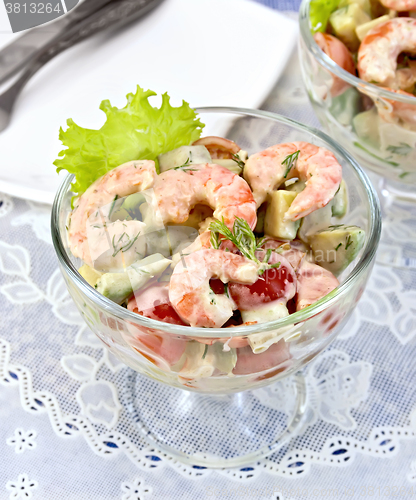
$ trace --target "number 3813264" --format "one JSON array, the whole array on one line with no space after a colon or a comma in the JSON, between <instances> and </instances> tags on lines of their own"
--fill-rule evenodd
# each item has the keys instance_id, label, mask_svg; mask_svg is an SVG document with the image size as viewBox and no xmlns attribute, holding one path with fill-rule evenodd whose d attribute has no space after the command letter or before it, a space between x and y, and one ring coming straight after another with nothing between
<instances>
[{"instance_id":1,"label":"number 3813264","mask_svg":"<svg viewBox=\"0 0 416 500\"><path fill-rule=\"evenodd\" d=\"M54 12L61 13L61 6L60 2L55 5L51 3L34 3L36 2L29 3L25 3L21 4L16 2L17 3L6 3L6 12L9 14L13 13L16 14L22 13L23 14L30 13L34 14L36 13L40 14L45 13L49 14Z\"/></svg>"}]
</instances>

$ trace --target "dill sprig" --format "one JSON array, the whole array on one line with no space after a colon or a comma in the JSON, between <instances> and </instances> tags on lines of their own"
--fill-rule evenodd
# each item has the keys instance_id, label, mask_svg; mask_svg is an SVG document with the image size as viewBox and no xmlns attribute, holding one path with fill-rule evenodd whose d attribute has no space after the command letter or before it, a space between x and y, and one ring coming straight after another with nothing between
<instances>
[{"instance_id":1,"label":"dill sprig","mask_svg":"<svg viewBox=\"0 0 416 500\"><path fill-rule=\"evenodd\" d=\"M182 165L174 167L174 171L175 170L181 169L189 165L190 163L190 158L189 155L187 159Z\"/></svg>"},{"instance_id":2,"label":"dill sprig","mask_svg":"<svg viewBox=\"0 0 416 500\"><path fill-rule=\"evenodd\" d=\"M220 242L218 233L214 232L211 232L210 239L210 241L212 248L217 249L219 249L220 245Z\"/></svg>"},{"instance_id":3,"label":"dill sprig","mask_svg":"<svg viewBox=\"0 0 416 500\"><path fill-rule=\"evenodd\" d=\"M237 163L238 166L242 169L244 168L245 164L245 162L237 155L239 154L234 154L231 156L233 156L232 160Z\"/></svg>"},{"instance_id":4,"label":"dill sprig","mask_svg":"<svg viewBox=\"0 0 416 500\"><path fill-rule=\"evenodd\" d=\"M140 234L140 230L136 236L132 239L127 235L128 240L124 243L123 243L122 239L126 234L125 232L121 235L117 241L116 243L115 241L115 236L114 234L112 240L113 252L112 257L115 257L120 251L125 252L129 250L133 245L137 239ZM117 247L120 241L122 244L117 249Z\"/></svg>"},{"instance_id":5,"label":"dill sprig","mask_svg":"<svg viewBox=\"0 0 416 500\"><path fill-rule=\"evenodd\" d=\"M233 229L231 230L225 225L224 220L211 222L209 229L211 233L216 233L219 241L229 240L234 244L245 257L256 262L260 265L260 261L255 257L255 252L257 249L257 244L255 236L247 222L244 219L236 217L233 225Z\"/></svg>"},{"instance_id":6,"label":"dill sprig","mask_svg":"<svg viewBox=\"0 0 416 500\"><path fill-rule=\"evenodd\" d=\"M292 168L295 164L297 160L301 150L297 150L297 151L289 155L285 158L281 164L286 166L286 172L285 170L284 178L286 178Z\"/></svg>"},{"instance_id":7,"label":"dill sprig","mask_svg":"<svg viewBox=\"0 0 416 500\"><path fill-rule=\"evenodd\" d=\"M396 146L391 145L386 148L386 150L400 156L407 156L413 149L410 145L402 142L400 142L400 145Z\"/></svg>"},{"instance_id":8,"label":"dill sprig","mask_svg":"<svg viewBox=\"0 0 416 500\"><path fill-rule=\"evenodd\" d=\"M108 218L110 218L115 207L116 200L118 199L118 195L116 194L114 198L110 207L109 214L108 213ZM98 212L97 213L98 215Z\"/></svg>"},{"instance_id":9,"label":"dill sprig","mask_svg":"<svg viewBox=\"0 0 416 500\"><path fill-rule=\"evenodd\" d=\"M231 230L225 225L224 220L211 222L209 229L211 232L211 241L218 242L218 247L214 246L212 248L219 248L220 242L227 240L231 241L238 249L243 256L250 260L254 261L259 267L259 274L263 274L265 270L279 267L280 263L268 264L272 251L271 249L267 250L265 257L262 262L256 257L255 253L261 246L264 242L264 238L257 240L253 232L247 222L243 218L236 217L233 224L233 229Z\"/></svg>"},{"instance_id":10,"label":"dill sprig","mask_svg":"<svg viewBox=\"0 0 416 500\"><path fill-rule=\"evenodd\" d=\"M174 167L173 170L177 170L190 171L197 171L197 169L193 168L192 168L191 159L189 155L187 159L182 165Z\"/></svg>"},{"instance_id":11,"label":"dill sprig","mask_svg":"<svg viewBox=\"0 0 416 500\"><path fill-rule=\"evenodd\" d=\"M347 250L349 246L353 244L353 242L351 238L351 234L350 236L349 234L346 241L345 250Z\"/></svg>"}]
</instances>

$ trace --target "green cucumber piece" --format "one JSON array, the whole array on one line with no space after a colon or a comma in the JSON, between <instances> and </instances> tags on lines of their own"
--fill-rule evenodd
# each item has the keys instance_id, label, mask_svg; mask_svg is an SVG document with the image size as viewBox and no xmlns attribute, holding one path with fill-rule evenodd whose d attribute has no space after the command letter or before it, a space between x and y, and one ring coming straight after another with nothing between
<instances>
[{"instance_id":1,"label":"green cucumber piece","mask_svg":"<svg viewBox=\"0 0 416 500\"><path fill-rule=\"evenodd\" d=\"M347 268L347 267L357 256L364 244L365 236L364 230L357 226L334 225L309 237L309 241L314 257L316 263L333 273L336 277Z\"/></svg>"},{"instance_id":2,"label":"green cucumber piece","mask_svg":"<svg viewBox=\"0 0 416 500\"><path fill-rule=\"evenodd\" d=\"M347 126L351 124L354 118L357 114L361 110L362 98L359 92L355 88L351 87L346 90L340 95L332 98L331 105L329 109L330 112L336 119L341 125Z\"/></svg>"},{"instance_id":3,"label":"green cucumber piece","mask_svg":"<svg viewBox=\"0 0 416 500\"><path fill-rule=\"evenodd\" d=\"M352 119L353 128L359 139L367 143L373 147L380 148L379 116L375 107L367 111L358 114Z\"/></svg>"},{"instance_id":4,"label":"green cucumber piece","mask_svg":"<svg viewBox=\"0 0 416 500\"><path fill-rule=\"evenodd\" d=\"M344 180L342 180L338 191L335 195L332 201L331 208L332 212L332 216L339 218L343 217L347 213L348 197L347 188L346 184Z\"/></svg>"},{"instance_id":5,"label":"green cucumber piece","mask_svg":"<svg viewBox=\"0 0 416 500\"><path fill-rule=\"evenodd\" d=\"M174 168L185 168L193 164L212 163L211 157L206 147L202 145L198 145L194 146L182 146L176 149L160 155L158 157L159 167L161 173Z\"/></svg>"},{"instance_id":6,"label":"green cucumber piece","mask_svg":"<svg viewBox=\"0 0 416 500\"><path fill-rule=\"evenodd\" d=\"M160 254L153 254L130 265L124 273L104 273L97 282L95 287L100 293L116 303L120 304L126 300L134 291L141 288L145 285L153 278L163 273L172 261L165 258Z\"/></svg>"}]
</instances>

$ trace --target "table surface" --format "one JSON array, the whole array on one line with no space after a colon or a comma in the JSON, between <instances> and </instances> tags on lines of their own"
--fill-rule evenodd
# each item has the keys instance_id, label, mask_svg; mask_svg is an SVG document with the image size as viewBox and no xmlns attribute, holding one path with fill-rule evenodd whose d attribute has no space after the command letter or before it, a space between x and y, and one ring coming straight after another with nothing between
<instances>
[{"instance_id":1,"label":"table surface","mask_svg":"<svg viewBox=\"0 0 416 500\"><path fill-rule=\"evenodd\" d=\"M0 195L0 499L27 498L46 500L111 500L241 498L280 500L284 499L384 497L416 498L416 272L376 265L367 288L352 318L334 343L306 369L310 398L307 423L302 434L273 456L241 469L213 470L186 466L144 446L129 416L122 406L123 390L127 369L108 353L83 323L66 291L58 270L49 232L50 207ZM308 124L318 125L302 85L296 52L282 77L261 108L281 113ZM394 205L395 224L386 219L383 230L390 239L398 239L410 247L416 231L416 213L404 206ZM264 4L283 10L298 8L297 2L264 0ZM274 401L267 387L261 393L262 401Z\"/></svg>"}]
</instances>

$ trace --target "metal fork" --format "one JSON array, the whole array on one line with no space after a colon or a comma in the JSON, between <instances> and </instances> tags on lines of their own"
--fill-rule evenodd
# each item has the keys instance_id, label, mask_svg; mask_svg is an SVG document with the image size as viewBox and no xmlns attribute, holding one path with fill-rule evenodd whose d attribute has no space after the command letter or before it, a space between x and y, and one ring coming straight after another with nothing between
<instances>
[{"instance_id":1,"label":"metal fork","mask_svg":"<svg viewBox=\"0 0 416 500\"><path fill-rule=\"evenodd\" d=\"M10 44L1 49L0 54L0 84L6 82L18 72L22 70L27 63L48 43L58 38L66 29L67 31L111 1L112 0L84 0L68 13L58 18L54 21L34 28L26 31Z\"/></svg>"},{"instance_id":2,"label":"metal fork","mask_svg":"<svg viewBox=\"0 0 416 500\"><path fill-rule=\"evenodd\" d=\"M28 64L20 77L4 93L0 95L0 132L6 129L10 122L13 108L16 101L21 91L25 85L37 71L54 57L68 48L86 39L95 34L108 28L116 29L129 23L144 15L161 3L164 0L113 0L96 12L69 29L44 46Z\"/></svg>"}]
</instances>

